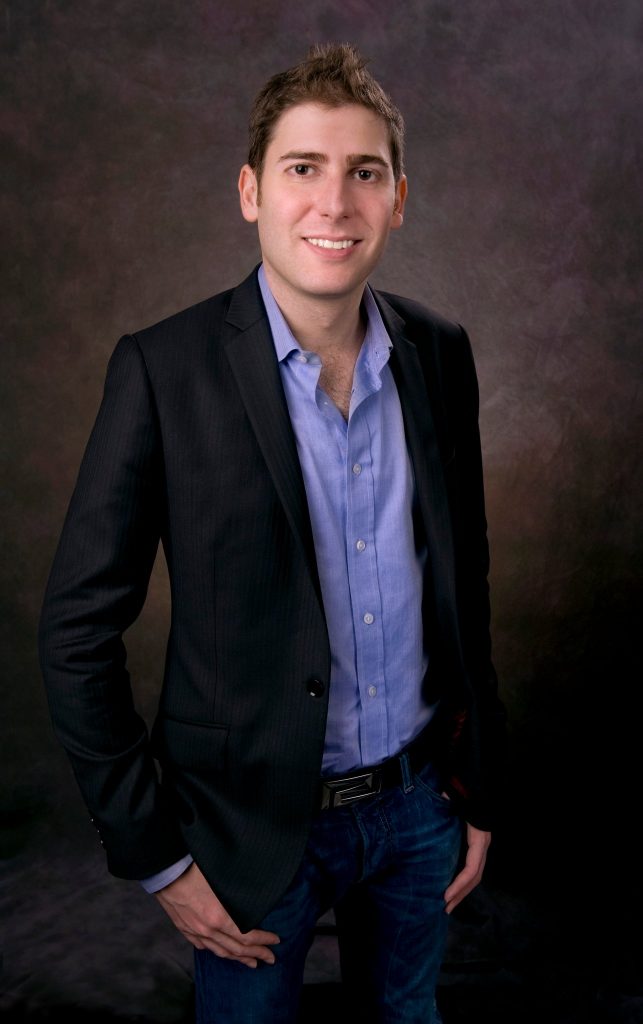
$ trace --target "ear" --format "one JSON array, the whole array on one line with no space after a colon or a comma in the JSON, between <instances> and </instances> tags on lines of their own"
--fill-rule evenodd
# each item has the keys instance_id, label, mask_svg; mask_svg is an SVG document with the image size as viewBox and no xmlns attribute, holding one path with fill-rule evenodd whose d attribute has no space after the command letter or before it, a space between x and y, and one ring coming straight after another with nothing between
<instances>
[{"instance_id":1,"label":"ear","mask_svg":"<svg viewBox=\"0 0 643 1024\"><path fill-rule=\"evenodd\" d=\"M241 170L238 185L242 216L249 222L256 222L258 218L258 183L255 173L249 165L245 164Z\"/></svg>"},{"instance_id":2,"label":"ear","mask_svg":"<svg viewBox=\"0 0 643 1024\"><path fill-rule=\"evenodd\" d=\"M403 213L408 192L407 176L402 175L396 186L394 207L391 222L391 228L394 229L401 227L403 222Z\"/></svg>"}]
</instances>

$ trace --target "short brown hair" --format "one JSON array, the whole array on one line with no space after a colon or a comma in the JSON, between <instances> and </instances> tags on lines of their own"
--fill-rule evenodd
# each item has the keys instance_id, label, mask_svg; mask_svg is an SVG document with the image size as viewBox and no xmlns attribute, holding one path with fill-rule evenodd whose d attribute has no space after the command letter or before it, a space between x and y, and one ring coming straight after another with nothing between
<instances>
[{"instance_id":1,"label":"short brown hair","mask_svg":"<svg viewBox=\"0 0 643 1024\"><path fill-rule=\"evenodd\" d=\"M325 44L311 47L307 59L293 67L271 77L256 97L251 112L249 126L249 151L248 162L259 180L266 152L275 125L281 115L290 107L307 102L316 102L329 107L336 107L348 104L359 104L371 110L383 119L388 129L392 166L395 181L399 181L403 173L404 159L404 123L401 113L379 84L365 68L367 62L353 45L347 44Z\"/></svg>"}]
</instances>

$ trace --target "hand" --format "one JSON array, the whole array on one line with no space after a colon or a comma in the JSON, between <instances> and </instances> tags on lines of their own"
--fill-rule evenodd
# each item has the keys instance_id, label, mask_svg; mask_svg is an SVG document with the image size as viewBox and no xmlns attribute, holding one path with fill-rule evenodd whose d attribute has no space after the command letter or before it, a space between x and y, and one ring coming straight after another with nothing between
<instances>
[{"instance_id":1,"label":"hand","mask_svg":"<svg viewBox=\"0 0 643 1024\"><path fill-rule=\"evenodd\" d=\"M466 827L467 845L467 850L464 867L456 876L445 892L446 912L450 913L479 883L482 877L489 845L491 841L491 833L480 830L467 823Z\"/></svg>"},{"instance_id":2,"label":"hand","mask_svg":"<svg viewBox=\"0 0 643 1024\"><path fill-rule=\"evenodd\" d=\"M179 931L198 949L208 949L220 957L235 960L255 969L259 960L271 965L276 961L270 945L279 943L279 937L272 933L256 929L242 934L211 889L196 863L192 863L188 869L174 881L154 894Z\"/></svg>"}]
</instances>

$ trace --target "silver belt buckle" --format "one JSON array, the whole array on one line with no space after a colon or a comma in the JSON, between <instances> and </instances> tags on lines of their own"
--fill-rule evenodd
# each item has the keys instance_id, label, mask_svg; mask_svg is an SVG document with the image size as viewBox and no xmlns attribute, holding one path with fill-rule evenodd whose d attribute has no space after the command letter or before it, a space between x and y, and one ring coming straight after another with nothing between
<instances>
[{"instance_id":1,"label":"silver belt buckle","mask_svg":"<svg viewBox=\"0 0 643 1024\"><path fill-rule=\"evenodd\" d=\"M322 809L328 809L352 803L377 794L381 791L381 773L372 771L359 775L352 775L348 777L322 781Z\"/></svg>"}]
</instances>

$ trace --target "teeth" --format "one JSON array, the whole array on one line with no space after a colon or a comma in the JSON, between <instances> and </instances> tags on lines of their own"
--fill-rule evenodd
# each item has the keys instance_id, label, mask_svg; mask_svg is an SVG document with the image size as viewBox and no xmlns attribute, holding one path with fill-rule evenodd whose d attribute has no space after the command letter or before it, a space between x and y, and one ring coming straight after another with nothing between
<instances>
[{"instance_id":1,"label":"teeth","mask_svg":"<svg viewBox=\"0 0 643 1024\"><path fill-rule=\"evenodd\" d=\"M316 246L328 249L346 249L354 245L354 240L346 240L334 241L327 239L311 238L307 238L307 241Z\"/></svg>"}]
</instances>

